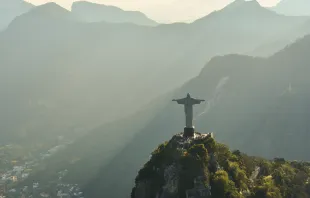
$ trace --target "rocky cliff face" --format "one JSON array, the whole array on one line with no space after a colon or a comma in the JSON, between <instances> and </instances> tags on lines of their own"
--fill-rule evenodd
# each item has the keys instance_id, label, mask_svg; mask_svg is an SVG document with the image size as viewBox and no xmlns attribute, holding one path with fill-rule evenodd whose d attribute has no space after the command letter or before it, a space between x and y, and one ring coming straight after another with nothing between
<instances>
[{"instance_id":1,"label":"rocky cliff face","mask_svg":"<svg viewBox=\"0 0 310 198\"><path fill-rule=\"evenodd\" d=\"M195 133L194 137L184 137L182 133L176 135L168 142L163 143L151 154L150 159L139 172L135 182L135 187L132 189L131 198L247 198L258 198L305 197L309 197L310 193L310 186L309 182L310 170L310 163L300 162L288 162L280 158L271 161L256 157L250 157L238 151L231 152L226 146L215 141L212 133L206 134Z\"/></svg>"},{"instance_id":2,"label":"rocky cliff face","mask_svg":"<svg viewBox=\"0 0 310 198\"><path fill-rule=\"evenodd\" d=\"M132 198L149 198L153 197L160 198L170 198L185 197L186 194L189 197L209 197L211 194L208 179L206 176L208 175L208 168L212 168L215 172L218 168L218 165L214 157L208 157L209 155L203 143L211 142L211 146L214 142L212 134L205 134L195 133L194 137L184 137L182 133L176 135L169 141L159 146L152 154L150 161L141 169L137 178L136 179L136 186L132 192ZM212 152L210 156L214 155Z\"/></svg>"}]
</instances>

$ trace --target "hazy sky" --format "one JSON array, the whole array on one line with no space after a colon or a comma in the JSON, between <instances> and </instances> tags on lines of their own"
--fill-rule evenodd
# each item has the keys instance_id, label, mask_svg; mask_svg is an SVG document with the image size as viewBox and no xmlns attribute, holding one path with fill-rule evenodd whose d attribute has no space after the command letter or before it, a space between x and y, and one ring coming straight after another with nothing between
<instances>
[{"instance_id":1,"label":"hazy sky","mask_svg":"<svg viewBox=\"0 0 310 198\"><path fill-rule=\"evenodd\" d=\"M191 21L204 16L214 10L220 9L234 0L90 0L90 1L103 4L110 5L114 5L119 7L125 10L138 10L146 14L151 18L160 22ZM53 1L60 5L69 9L71 5L74 0L25 0L37 5L42 4L48 2ZM280 0L257 0L264 6L273 6Z\"/></svg>"}]
</instances>

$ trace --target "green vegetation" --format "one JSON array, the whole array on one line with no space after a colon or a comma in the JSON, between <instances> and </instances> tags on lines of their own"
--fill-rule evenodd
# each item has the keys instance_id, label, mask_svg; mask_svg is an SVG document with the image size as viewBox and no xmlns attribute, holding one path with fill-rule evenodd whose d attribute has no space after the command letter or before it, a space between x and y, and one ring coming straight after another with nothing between
<instances>
[{"instance_id":1,"label":"green vegetation","mask_svg":"<svg viewBox=\"0 0 310 198\"><path fill-rule=\"evenodd\" d=\"M146 163L139 173L136 179L136 184L140 182L146 182L151 189L149 192L152 197L162 190L163 185L165 185L164 174L164 169L173 164L178 168L178 197L182 198L186 197L186 190L194 188L194 179L203 175L205 187L211 186L212 198L224 198L228 197L233 198L306 198L310 197L310 186L309 182L310 174L310 163L293 161L293 163L282 158L276 158L273 160L268 160L257 157L252 157L238 151L230 151L228 147L222 144L216 142L210 136L196 140L192 140L189 146L184 146L179 139L173 138L170 141L160 145L152 154L150 161ZM131 197L134 198L137 186L133 189ZM217 164L217 167L213 164Z\"/></svg>"},{"instance_id":2,"label":"green vegetation","mask_svg":"<svg viewBox=\"0 0 310 198\"><path fill-rule=\"evenodd\" d=\"M228 196L236 198L241 196L242 195L238 194L237 189L233 181L229 180L229 176L227 172L224 170L219 170L212 175L212 177L211 181L212 181L211 185L212 187L211 192L213 197L226 197Z\"/></svg>"}]
</instances>

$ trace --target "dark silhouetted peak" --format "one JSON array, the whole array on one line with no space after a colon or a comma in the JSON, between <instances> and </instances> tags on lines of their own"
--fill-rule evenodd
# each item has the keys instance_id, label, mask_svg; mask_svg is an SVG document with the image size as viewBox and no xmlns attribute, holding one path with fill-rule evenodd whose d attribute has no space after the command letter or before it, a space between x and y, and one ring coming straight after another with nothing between
<instances>
[{"instance_id":1,"label":"dark silhouetted peak","mask_svg":"<svg viewBox=\"0 0 310 198\"><path fill-rule=\"evenodd\" d=\"M103 21L111 23L132 23L140 25L144 25L153 26L158 24L154 21L150 19L144 14L138 11L126 11L114 6L110 6L83 1L73 2L71 11L78 19L87 22L98 22Z\"/></svg>"}]
</instances>

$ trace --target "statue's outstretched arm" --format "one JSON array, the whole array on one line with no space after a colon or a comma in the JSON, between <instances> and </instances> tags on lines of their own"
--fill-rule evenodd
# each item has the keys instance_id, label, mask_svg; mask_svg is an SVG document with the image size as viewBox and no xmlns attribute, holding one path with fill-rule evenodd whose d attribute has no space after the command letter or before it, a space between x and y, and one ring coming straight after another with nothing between
<instances>
[{"instance_id":1,"label":"statue's outstretched arm","mask_svg":"<svg viewBox=\"0 0 310 198\"><path fill-rule=\"evenodd\" d=\"M179 104L185 104L185 102L186 98L182 98L184 99L174 99L171 101L175 101Z\"/></svg>"},{"instance_id":2,"label":"statue's outstretched arm","mask_svg":"<svg viewBox=\"0 0 310 198\"><path fill-rule=\"evenodd\" d=\"M193 103L196 104L201 104L199 103L206 101L203 99L193 99Z\"/></svg>"}]
</instances>

